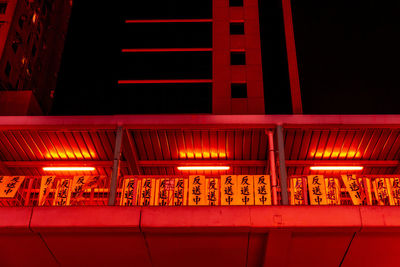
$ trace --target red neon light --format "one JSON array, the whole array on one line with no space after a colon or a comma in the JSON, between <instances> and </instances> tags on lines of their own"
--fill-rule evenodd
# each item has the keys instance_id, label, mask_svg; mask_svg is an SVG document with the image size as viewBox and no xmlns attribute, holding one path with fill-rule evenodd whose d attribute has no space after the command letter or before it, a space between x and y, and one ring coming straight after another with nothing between
<instances>
[{"instance_id":1,"label":"red neon light","mask_svg":"<svg viewBox=\"0 0 400 267\"><path fill-rule=\"evenodd\" d=\"M212 83L212 80L210 79L180 79L178 80L120 80L119 79L118 84L161 84L180 83Z\"/></svg>"},{"instance_id":2,"label":"red neon light","mask_svg":"<svg viewBox=\"0 0 400 267\"><path fill-rule=\"evenodd\" d=\"M355 170L353 171L359 170L363 170L363 167L361 166L312 166L311 165L310 170L323 170L340 171Z\"/></svg>"},{"instance_id":3,"label":"red neon light","mask_svg":"<svg viewBox=\"0 0 400 267\"><path fill-rule=\"evenodd\" d=\"M93 167L43 167L43 170L46 171L93 171L96 169Z\"/></svg>"},{"instance_id":4,"label":"red neon light","mask_svg":"<svg viewBox=\"0 0 400 267\"><path fill-rule=\"evenodd\" d=\"M125 23L189 23L208 22L212 22L212 19L160 19L156 20L156 19L154 20L126 20Z\"/></svg>"},{"instance_id":5,"label":"red neon light","mask_svg":"<svg viewBox=\"0 0 400 267\"><path fill-rule=\"evenodd\" d=\"M211 48L155 48L151 49L145 48L143 49L122 49L121 51L125 53L136 52L206 52L214 50Z\"/></svg>"},{"instance_id":6,"label":"red neon light","mask_svg":"<svg viewBox=\"0 0 400 267\"><path fill-rule=\"evenodd\" d=\"M179 170L228 170L231 168L228 166L181 166L176 168Z\"/></svg>"}]
</instances>

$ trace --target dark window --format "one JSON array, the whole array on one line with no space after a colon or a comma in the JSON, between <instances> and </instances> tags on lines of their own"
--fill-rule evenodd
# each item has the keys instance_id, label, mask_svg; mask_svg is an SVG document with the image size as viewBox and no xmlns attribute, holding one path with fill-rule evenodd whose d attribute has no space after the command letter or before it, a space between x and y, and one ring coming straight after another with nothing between
<instances>
[{"instance_id":1,"label":"dark window","mask_svg":"<svg viewBox=\"0 0 400 267\"><path fill-rule=\"evenodd\" d=\"M18 23L18 24L20 27L22 29L24 25L25 20L26 22L27 17L24 15L20 17Z\"/></svg>"},{"instance_id":2,"label":"dark window","mask_svg":"<svg viewBox=\"0 0 400 267\"><path fill-rule=\"evenodd\" d=\"M247 84L245 83L234 83L232 84L231 85L231 97L234 98L247 98Z\"/></svg>"},{"instance_id":3,"label":"dark window","mask_svg":"<svg viewBox=\"0 0 400 267\"><path fill-rule=\"evenodd\" d=\"M0 14L5 14L6 12L7 7L7 3L0 3Z\"/></svg>"},{"instance_id":4,"label":"dark window","mask_svg":"<svg viewBox=\"0 0 400 267\"><path fill-rule=\"evenodd\" d=\"M14 41L12 43L12 45L11 45L14 52L15 53L17 52L18 48L18 47L22 42L22 38L18 32L16 32L16 36Z\"/></svg>"},{"instance_id":5,"label":"dark window","mask_svg":"<svg viewBox=\"0 0 400 267\"><path fill-rule=\"evenodd\" d=\"M245 52L231 52L231 65L245 65L246 63L245 56Z\"/></svg>"},{"instance_id":6,"label":"dark window","mask_svg":"<svg viewBox=\"0 0 400 267\"><path fill-rule=\"evenodd\" d=\"M230 23L230 34L233 35L239 35L244 34L244 23Z\"/></svg>"},{"instance_id":7,"label":"dark window","mask_svg":"<svg viewBox=\"0 0 400 267\"><path fill-rule=\"evenodd\" d=\"M229 6L232 7L242 7L243 5L243 0L229 0Z\"/></svg>"},{"instance_id":8,"label":"dark window","mask_svg":"<svg viewBox=\"0 0 400 267\"><path fill-rule=\"evenodd\" d=\"M32 56L34 57L36 55L36 51L37 51L36 45L33 45L32 48Z\"/></svg>"},{"instance_id":9,"label":"dark window","mask_svg":"<svg viewBox=\"0 0 400 267\"><path fill-rule=\"evenodd\" d=\"M5 72L6 76L9 77L11 70L11 66L9 62L8 61L6 65Z\"/></svg>"},{"instance_id":10,"label":"dark window","mask_svg":"<svg viewBox=\"0 0 400 267\"><path fill-rule=\"evenodd\" d=\"M17 52L18 48L18 43L14 41L11 46L12 46L12 48L15 54Z\"/></svg>"}]
</instances>

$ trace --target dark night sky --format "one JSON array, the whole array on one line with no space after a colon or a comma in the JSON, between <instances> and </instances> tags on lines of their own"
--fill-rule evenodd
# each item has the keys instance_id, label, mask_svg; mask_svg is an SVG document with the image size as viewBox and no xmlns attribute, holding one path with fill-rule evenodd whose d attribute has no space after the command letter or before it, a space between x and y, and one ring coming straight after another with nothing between
<instances>
[{"instance_id":1,"label":"dark night sky","mask_svg":"<svg viewBox=\"0 0 400 267\"><path fill-rule=\"evenodd\" d=\"M119 0L109 5L94 5L89 1L75 0L55 98L53 115L82 114L193 113L206 113L211 111L211 87L202 85L197 87L179 86L158 86L117 87L116 80L126 78L172 78L178 74L184 78L211 78L211 54L156 55L152 57L140 55L121 56L120 48L144 47L149 45L160 46L211 47L211 25L195 25L195 31L183 25L172 25L154 28L150 26L140 27L124 26L124 18L197 18L211 17L211 1L206 0L188 1L184 0L164 1L156 0L144 2ZM308 114L331 114L400 113L398 101L400 87L398 82L400 55L400 35L399 4L394 1L357 1L330 0L322 1L310 0L306 1L292 0L293 17L304 112ZM266 106L267 114L290 114L291 108L281 5L279 0L260 1L260 21ZM185 32L183 37L175 32Z\"/></svg>"}]
</instances>

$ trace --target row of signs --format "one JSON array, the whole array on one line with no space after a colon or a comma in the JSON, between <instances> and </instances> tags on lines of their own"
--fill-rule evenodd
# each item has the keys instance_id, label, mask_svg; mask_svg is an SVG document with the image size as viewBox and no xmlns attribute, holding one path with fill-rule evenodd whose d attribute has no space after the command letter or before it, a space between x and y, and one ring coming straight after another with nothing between
<instances>
[{"instance_id":1,"label":"row of signs","mask_svg":"<svg viewBox=\"0 0 400 267\"><path fill-rule=\"evenodd\" d=\"M189 176L189 179L179 178L163 178L159 179L147 178L132 178L124 179L122 189L120 201L120 205L125 206L133 206L137 205L144 206L199 206L208 205L212 206L221 205L225 206L236 205L271 205L271 192L270 179L269 175L259 175L255 176L249 175L224 175L219 178L208 178L196 175L197 176Z\"/></svg>"},{"instance_id":2,"label":"row of signs","mask_svg":"<svg viewBox=\"0 0 400 267\"><path fill-rule=\"evenodd\" d=\"M356 177L356 175L341 175L340 178L345 186L346 190L350 196L353 205L372 205L373 199L373 193L378 205L400 205L400 178L376 178L372 180L370 178L360 177ZM341 190L339 178L326 178L322 175L310 175L306 177L290 178L291 205L305 205L309 204L314 205L341 205Z\"/></svg>"},{"instance_id":3,"label":"row of signs","mask_svg":"<svg viewBox=\"0 0 400 267\"><path fill-rule=\"evenodd\" d=\"M128 177L123 180L120 196L119 205L124 206L200 206L207 205L214 206L221 205L225 206L236 205L272 205L270 175L224 175L219 178L209 178L199 175L187 178L144 178ZM353 175L343 175L339 178L326 178L322 175L311 175L304 177L296 177L290 178L290 205L338 205L343 204L342 194L348 193L353 205L372 205L373 201L379 205L400 205L400 178L373 178L357 177ZM85 190L98 187L101 180L106 178L102 176L77 176L72 179L57 179L53 176L42 176L37 205L42 206L46 203L55 206L69 206L83 199ZM25 178L24 176L0 176L0 198L14 198L17 192ZM48 197L52 191L52 199ZM345 188L341 188L342 183Z\"/></svg>"},{"instance_id":4,"label":"row of signs","mask_svg":"<svg viewBox=\"0 0 400 267\"><path fill-rule=\"evenodd\" d=\"M42 176L39 194L38 203L39 207L44 205L51 191L55 193L52 199L52 206L67 206L73 204L74 201L80 201L85 190L91 188L98 187L100 180L106 178L102 176L77 176L72 179L55 179L55 176ZM24 176L0 176L0 198L14 198L25 178Z\"/></svg>"}]
</instances>

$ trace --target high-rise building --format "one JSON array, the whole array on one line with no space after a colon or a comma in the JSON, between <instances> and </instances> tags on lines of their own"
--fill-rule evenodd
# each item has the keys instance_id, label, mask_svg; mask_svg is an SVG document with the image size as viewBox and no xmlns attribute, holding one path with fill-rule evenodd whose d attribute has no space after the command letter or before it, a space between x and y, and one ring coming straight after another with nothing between
<instances>
[{"instance_id":1,"label":"high-rise building","mask_svg":"<svg viewBox=\"0 0 400 267\"><path fill-rule=\"evenodd\" d=\"M43 0L39 1L29 0L8 0L0 2L0 90L1 115L33 115L46 114L50 111L65 40L71 8L72 1L65 1Z\"/></svg>"}]
</instances>

